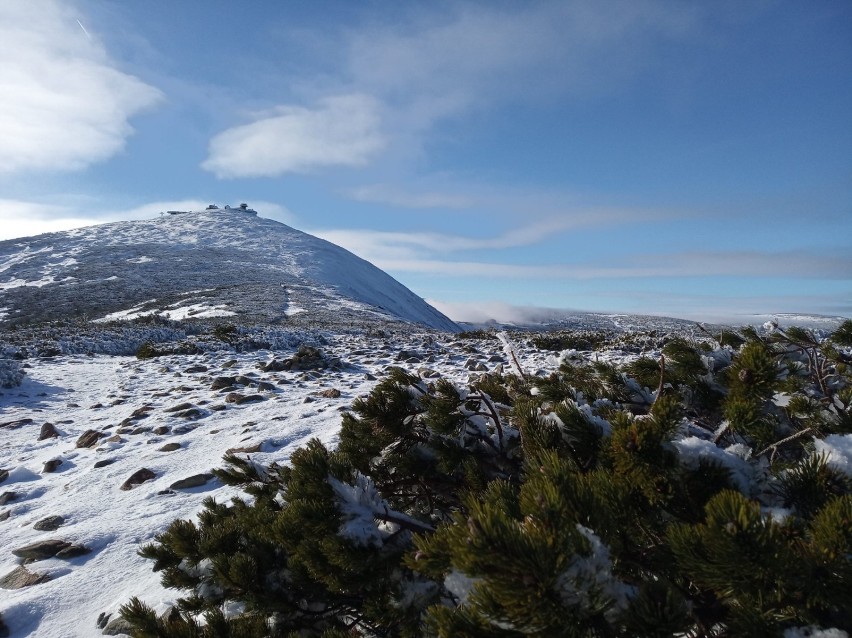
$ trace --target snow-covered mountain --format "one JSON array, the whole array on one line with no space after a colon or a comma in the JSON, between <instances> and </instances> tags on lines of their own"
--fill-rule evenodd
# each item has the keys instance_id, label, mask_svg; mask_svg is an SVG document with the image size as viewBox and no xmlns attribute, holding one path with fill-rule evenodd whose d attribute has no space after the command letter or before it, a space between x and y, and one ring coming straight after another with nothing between
<instances>
[{"instance_id":1,"label":"snow-covered mountain","mask_svg":"<svg viewBox=\"0 0 852 638\"><path fill-rule=\"evenodd\" d=\"M220 317L282 322L297 325L363 325L371 321L405 321L445 331L458 331L457 325L380 269L337 245L242 209L227 208L183 213L172 212L153 220L120 222L0 242L0 327L47 320L78 318L105 321L157 313L174 319Z\"/></svg>"}]
</instances>

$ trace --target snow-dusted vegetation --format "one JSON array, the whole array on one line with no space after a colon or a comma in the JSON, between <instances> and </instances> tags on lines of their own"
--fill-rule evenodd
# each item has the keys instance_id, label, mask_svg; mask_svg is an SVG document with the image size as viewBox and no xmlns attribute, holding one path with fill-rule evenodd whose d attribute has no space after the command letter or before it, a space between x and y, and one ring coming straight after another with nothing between
<instances>
[{"instance_id":1,"label":"snow-dusted vegetation","mask_svg":"<svg viewBox=\"0 0 852 638\"><path fill-rule=\"evenodd\" d=\"M852 411L850 324L822 337L800 330L655 332L467 333L457 336L406 331L366 334L284 330L170 323L174 341L164 338L136 356L38 355L39 348L16 344L29 372L21 386L2 393L0 545L10 548L0 561L5 598L0 611L12 636L97 636L102 632L168 636L273 635L496 635L841 635L850 629L852 478ZM252 335L276 340L273 348L237 347L227 342ZM221 347L181 352L182 345L207 341ZM115 326L98 338L110 343Z\"/></svg>"}]
</instances>

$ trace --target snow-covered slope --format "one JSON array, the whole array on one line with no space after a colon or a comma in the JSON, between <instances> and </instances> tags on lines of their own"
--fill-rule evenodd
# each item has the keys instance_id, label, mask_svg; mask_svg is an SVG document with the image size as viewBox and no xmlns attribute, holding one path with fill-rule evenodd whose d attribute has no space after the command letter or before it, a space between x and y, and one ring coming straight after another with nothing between
<instances>
[{"instance_id":1,"label":"snow-covered slope","mask_svg":"<svg viewBox=\"0 0 852 638\"><path fill-rule=\"evenodd\" d=\"M74 230L0 242L0 325L77 317L107 320L156 313L174 318L228 316L302 323L309 321L341 324L366 318L412 322L440 330L457 331L457 325L380 269L338 246L275 221L247 214L237 209L218 209L177 215L166 215L154 220L111 223Z\"/></svg>"}]
</instances>

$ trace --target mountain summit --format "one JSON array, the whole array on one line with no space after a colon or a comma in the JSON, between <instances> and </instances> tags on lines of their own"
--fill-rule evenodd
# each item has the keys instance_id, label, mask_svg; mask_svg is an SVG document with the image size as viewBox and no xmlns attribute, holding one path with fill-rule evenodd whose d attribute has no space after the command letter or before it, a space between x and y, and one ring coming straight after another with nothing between
<instances>
[{"instance_id":1,"label":"mountain summit","mask_svg":"<svg viewBox=\"0 0 852 638\"><path fill-rule=\"evenodd\" d=\"M72 318L106 321L156 314L175 319L221 317L293 323L297 325L372 325L386 321L404 321L440 330L458 331L457 325L383 271L337 245L269 219L259 217L245 205L240 208L211 208L198 212L170 211L153 220L118 222L0 242L0 326Z\"/></svg>"}]
</instances>

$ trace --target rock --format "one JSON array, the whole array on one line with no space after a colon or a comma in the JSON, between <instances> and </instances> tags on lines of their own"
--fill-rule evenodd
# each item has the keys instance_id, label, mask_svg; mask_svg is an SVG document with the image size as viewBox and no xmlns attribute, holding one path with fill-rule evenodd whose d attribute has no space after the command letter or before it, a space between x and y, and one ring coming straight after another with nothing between
<instances>
[{"instance_id":1,"label":"rock","mask_svg":"<svg viewBox=\"0 0 852 638\"><path fill-rule=\"evenodd\" d=\"M236 377L222 376L224 377L218 377L214 379L211 385L211 390L219 390L230 387L236 385Z\"/></svg>"},{"instance_id":2,"label":"rock","mask_svg":"<svg viewBox=\"0 0 852 638\"><path fill-rule=\"evenodd\" d=\"M53 515L40 520L33 525L33 529L40 531L54 531L60 527L65 522L63 516Z\"/></svg>"},{"instance_id":3,"label":"rock","mask_svg":"<svg viewBox=\"0 0 852 638\"><path fill-rule=\"evenodd\" d=\"M364 378L369 381L373 381L377 380L377 377L376 377L370 373L365 373Z\"/></svg>"},{"instance_id":4,"label":"rock","mask_svg":"<svg viewBox=\"0 0 852 638\"><path fill-rule=\"evenodd\" d=\"M5 505L10 502L17 498L17 493L13 491L5 491L0 497L0 506Z\"/></svg>"},{"instance_id":5,"label":"rock","mask_svg":"<svg viewBox=\"0 0 852 638\"><path fill-rule=\"evenodd\" d=\"M149 480L156 478L156 474L152 471L146 468L142 468L134 473L121 485L120 489L125 491L130 490L139 485Z\"/></svg>"},{"instance_id":6,"label":"rock","mask_svg":"<svg viewBox=\"0 0 852 638\"><path fill-rule=\"evenodd\" d=\"M259 364L261 369L265 372L279 372L283 371L290 370L292 366L292 361L290 360L281 361L274 358L273 360L265 364Z\"/></svg>"},{"instance_id":7,"label":"rock","mask_svg":"<svg viewBox=\"0 0 852 638\"><path fill-rule=\"evenodd\" d=\"M4 469L0 469L0 483L4 482L9 476L9 471Z\"/></svg>"},{"instance_id":8,"label":"rock","mask_svg":"<svg viewBox=\"0 0 852 638\"><path fill-rule=\"evenodd\" d=\"M274 391L277 389L275 385L269 382L265 381L259 381L257 384L258 391L268 392L269 391Z\"/></svg>"},{"instance_id":9,"label":"rock","mask_svg":"<svg viewBox=\"0 0 852 638\"><path fill-rule=\"evenodd\" d=\"M163 452L170 452L175 451L181 448L181 444L173 442L171 443L167 443L157 450Z\"/></svg>"},{"instance_id":10,"label":"rock","mask_svg":"<svg viewBox=\"0 0 852 638\"><path fill-rule=\"evenodd\" d=\"M20 558L35 560L41 560L53 557L59 552L71 546L69 542L57 539L51 539L37 542L14 550L12 550L12 554Z\"/></svg>"},{"instance_id":11,"label":"rock","mask_svg":"<svg viewBox=\"0 0 852 638\"><path fill-rule=\"evenodd\" d=\"M262 447L262 443L258 443L250 446L241 447L237 447L226 450L226 454L231 453L235 454L240 453L256 453L261 451Z\"/></svg>"},{"instance_id":12,"label":"rock","mask_svg":"<svg viewBox=\"0 0 852 638\"><path fill-rule=\"evenodd\" d=\"M38 574L28 571L24 566L18 566L11 572L0 578L0 588L14 590L43 583L49 581L50 577L46 574Z\"/></svg>"},{"instance_id":13,"label":"rock","mask_svg":"<svg viewBox=\"0 0 852 638\"><path fill-rule=\"evenodd\" d=\"M96 625L98 629L104 629L107 625L111 616L111 613L101 612L97 618Z\"/></svg>"},{"instance_id":14,"label":"rock","mask_svg":"<svg viewBox=\"0 0 852 638\"><path fill-rule=\"evenodd\" d=\"M204 412L200 409L195 407L193 407L186 410L177 413L176 412L174 416L189 419L194 419L199 418L204 416Z\"/></svg>"},{"instance_id":15,"label":"rock","mask_svg":"<svg viewBox=\"0 0 852 638\"><path fill-rule=\"evenodd\" d=\"M252 386L257 384L256 380L248 376L244 375L240 375L234 378L234 383L237 385L248 386Z\"/></svg>"},{"instance_id":16,"label":"rock","mask_svg":"<svg viewBox=\"0 0 852 638\"><path fill-rule=\"evenodd\" d=\"M223 363L221 367L224 369L228 369L233 367L239 362L235 359L231 359Z\"/></svg>"},{"instance_id":17,"label":"rock","mask_svg":"<svg viewBox=\"0 0 852 638\"><path fill-rule=\"evenodd\" d=\"M83 545L73 544L68 547L58 552L54 557L61 559L69 559L84 555L91 553L91 549Z\"/></svg>"},{"instance_id":18,"label":"rock","mask_svg":"<svg viewBox=\"0 0 852 638\"><path fill-rule=\"evenodd\" d=\"M52 473L56 471L62 464L63 460L59 458L55 458L57 459L52 459L44 463L42 473Z\"/></svg>"},{"instance_id":19,"label":"rock","mask_svg":"<svg viewBox=\"0 0 852 638\"><path fill-rule=\"evenodd\" d=\"M154 410L154 407L149 405L145 405L133 411L130 416L123 421L121 425L125 425L131 422L141 420L150 416L150 412Z\"/></svg>"},{"instance_id":20,"label":"rock","mask_svg":"<svg viewBox=\"0 0 852 638\"><path fill-rule=\"evenodd\" d=\"M428 368L424 367L418 368L418 373L420 377L426 379L438 378L442 375L433 369Z\"/></svg>"},{"instance_id":21,"label":"rock","mask_svg":"<svg viewBox=\"0 0 852 638\"><path fill-rule=\"evenodd\" d=\"M215 476L212 474L204 473L191 476L177 481L170 485L169 489L175 490L176 489L186 489L203 486L211 479Z\"/></svg>"},{"instance_id":22,"label":"rock","mask_svg":"<svg viewBox=\"0 0 852 638\"><path fill-rule=\"evenodd\" d=\"M303 400L303 404L304 402L305 404L314 402L315 400L313 397L309 396L305 396Z\"/></svg>"},{"instance_id":23,"label":"rock","mask_svg":"<svg viewBox=\"0 0 852 638\"><path fill-rule=\"evenodd\" d=\"M78 439L76 443L76 448L87 448L94 447L100 439L104 436L102 432L90 429L85 431Z\"/></svg>"},{"instance_id":24,"label":"rock","mask_svg":"<svg viewBox=\"0 0 852 638\"><path fill-rule=\"evenodd\" d=\"M121 443L125 441L119 434L115 434L115 435L109 437L105 439L105 442L112 443Z\"/></svg>"},{"instance_id":25,"label":"rock","mask_svg":"<svg viewBox=\"0 0 852 638\"><path fill-rule=\"evenodd\" d=\"M209 367L202 365L195 365L187 368L182 372L186 373L190 374L195 373L207 372Z\"/></svg>"},{"instance_id":26,"label":"rock","mask_svg":"<svg viewBox=\"0 0 852 638\"><path fill-rule=\"evenodd\" d=\"M24 418L22 419L7 421L0 424L0 428L16 429L24 425L28 425L34 422L32 418Z\"/></svg>"},{"instance_id":27,"label":"rock","mask_svg":"<svg viewBox=\"0 0 852 638\"><path fill-rule=\"evenodd\" d=\"M10 516L10 512L11 511L7 510L6 511L0 512L0 522L7 520Z\"/></svg>"},{"instance_id":28,"label":"rock","mask_svg":"<svg viewBox=\"0 0 852 638\"><path fill-rule=\"evenodd\" d=\"M103 630L102 635L116 636L121 635L126 635L130 636L132 634L133 626L121 617L118 617L109 622Z\"/></svg>"},{"instance_id":29,"label":"rock","mask_svg":"<svg viewBox=\"0 0 852 638\"><path fill-rule=\"evenodd\" d=\"M245 395L235 392L233 392L228 394L225 398L226 403L233 403L240 405L247 403L252 403L266 400L265 396L258 394Z\"/></svg>"},{"instance_id":30,"label":"rock","mask_svg":"<svg viewBox=\"0 0 852 638\"><path fill-rule=\"evenodd\" d=\"M96 469L104 467L113 464L115 461L115 459L105 459L98 461L92 466Z\"/></svg>"},{"instance_id":31,"label":"rock","mask_svg":"<svg viewBox=\"0 0 852 638\"><path fill-rule=\"evenodd\" d=\"M39 436L37 440L40 441L45 440L49 438L58 438L59 434L55 427L52 423L46 422L41 428Z\"/></svg>"},{"instance_id":32,"label":"rock","mask_svg":"<svg viewBox=\"0 0 852 638\"><path fill-rule=\"evenodd\" d=\"M159 426L156 428L154 428L153 433L159 435L164 435L168 433L169 433L170 429L168 426Z\"/></svg>"},{"instance_id":33,"label":"rock","mask_svg":"<svg viewBox=\"0 0 852 638\"><path fill-rule=\"evenodd\" d=\"M210 410L214 412L216 412L225 411L228 407L223 404L217 404L210 406Z\"/></svg>"},{"instance_id":34,"label":"rock","mask_svg":"<svg viewBox=\"0 0 852 638\"><path fill-rule=\"evenodd\" d=\"M339 398L341 395L341 391L336 388L330 388L316 393L316 395L321 397L328 398Z\"/></svg>"},{"instance_id":35,"label":"rock","mask_svg":"<svg viewBox=\"0 0 852 638\"><path fill-rule=\"evenodd\" d=\"M170 408L165 409L165 412L171 413L180 412L196 407L191 403L186 402L177 405Z\"/></svg>"}]
</instances>

